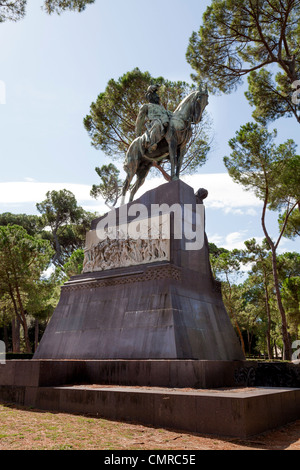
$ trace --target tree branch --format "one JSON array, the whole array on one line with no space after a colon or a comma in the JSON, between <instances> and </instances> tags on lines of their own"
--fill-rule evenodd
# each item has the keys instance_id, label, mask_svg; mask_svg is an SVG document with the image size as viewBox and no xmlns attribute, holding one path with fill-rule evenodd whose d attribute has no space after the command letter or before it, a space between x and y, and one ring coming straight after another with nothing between
<instances>
[{"instance_id":1,"label":"tree branch","mask_svg":"<svg viewBox=\"0 0 300 470\"><path fill-rule=\"evenodd\" d=\"M289 204L288 202L288 207L286 213L284 223L283 223L281 231L278 239L276 245L275 243L275 248L276 250L284 233L288 220L289 217L293 211L297 206L299 202L298 200L291 208L290 210L289 208Z\"/></svg>"}]
</instances>

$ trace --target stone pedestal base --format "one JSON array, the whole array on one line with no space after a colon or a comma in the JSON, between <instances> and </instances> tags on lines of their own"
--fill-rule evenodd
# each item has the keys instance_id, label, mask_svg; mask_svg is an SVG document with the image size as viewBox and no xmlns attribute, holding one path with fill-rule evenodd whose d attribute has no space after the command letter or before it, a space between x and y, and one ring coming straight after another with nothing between
<instances>
[{"instance_id":1,"label":"stone pedestal base","mask_svg":"<svg viewBox=\"0 0 300 470\"><path fill-rule=\"evenodd\" d=\"M220 292L216 290L209 277L198 275L186 268L180 268L169 263L159 263L154 265L146 265L102 273L85 274L74 278L63 286L59 304L45 332L34 359L187 359L231 361L244 359L239 342L223 304Z\"/></svg>"},{"instance_id":2,"label":"stone pedestal base","mask_svg":"<svg viewBox=\"0 0 300 470\"><path fill-rule=\"evenodd\" d=\"M198 215L200 206L192 188L181 181L173 181L146 193L138 200L117 210L113 214L117 229L124 228L125 213L133 213L132 204L137 204L148 214L152 214L152 209L163 202L168 208L177 207L176 212L168 215L170 239L168 243L167 259L152 258L152 262L145 262L151 257L148 250L143 262L124 267L122 263L122 246L115 240L95 245L99 232L97 228L104 218L93 221L88 237L87 260L83 275L74 277L62 287L61 298L42 339L34 358L43 359L186 359L232 361L245 359L240 344L224 306L219 283L214 280L210 266L208 242L204 230L204 220L199 220ZM202 242L195 247L186 241L186 233L182 230L182 237L177 236L175 227L188 227L190 233L196 230ZM130 239L126 245L128 249L126 256L140 255L143 251L136 253L137 243Z\"/></svg>"},{"instance_id":3,"label":"stone pedestal base","mask_svg":"<svg viewBox=\"0 0 300 470\"><path fill-rule=\"evenodd\" d=\"M75 361L29 360L27 361L7 361L6 365L0 365L0 402L7 402L42 410L64 413L89 414L102 418L139 423L145 425L168 428L180 431L244 438L278 427L298 419L300 415L300 389L296 388L256 386L257 381L262 385L268 384L270 377L273 381L273 369L276 365L262 363L264 375L259 374L260 363L216 361L138 361L134 360L122 361ZM249 368L253 369L253 374L245 373ZM285 380L290 380L292 375L287 373ZM296 369L293 375L297 380Z\"/></svg>"}]
</instances>

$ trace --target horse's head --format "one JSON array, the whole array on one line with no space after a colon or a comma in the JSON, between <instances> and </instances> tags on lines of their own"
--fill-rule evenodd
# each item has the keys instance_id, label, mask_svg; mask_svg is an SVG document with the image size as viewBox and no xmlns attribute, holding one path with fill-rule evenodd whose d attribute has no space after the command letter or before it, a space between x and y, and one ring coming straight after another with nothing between
<instances>
[{"instance_id":1,"label":"horse's head","mask_svg":"<svg viewBox=\"0 0 300 470\"><path fill-rule=\"evenodd\" d=\"M173 113L185 121L194 123L195 124L199 123L205 108L208 104L208 92L207 87L203 90L200 86L199 90L191 92L188 96L184 98L184 99L176 109Z\"/></svg>"},{"instance_id":2,"label":"horse's head","mask_svg":"<svg viewBox=\"0 0 300 470\"><path fill-rule=\"evenodd\" d=\"M202 117L204 111L209 102L208 99L208 93L207 84L205 88L203 91L202 86L200 86L198 91L194 92L195 93L194 102L194 108L193 121L195 124L199 123Z\"/></svg>"}]
</instances>

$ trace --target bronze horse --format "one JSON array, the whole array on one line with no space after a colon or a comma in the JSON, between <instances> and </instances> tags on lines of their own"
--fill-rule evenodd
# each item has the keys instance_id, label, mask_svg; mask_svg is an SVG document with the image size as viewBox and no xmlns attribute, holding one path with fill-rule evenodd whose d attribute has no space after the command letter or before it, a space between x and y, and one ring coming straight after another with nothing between
<instances>
[{"instance_id":1,"label":"bronze horse","mask_svg":"<svg viewBox=\"0 0 300 470\"><path fill-rule=\"evenodd\" d=\"M124 166L127 176L122 189L122 205L132 180L136 175L136 181L131 190L129 202L133 201L134 196L138 190L143 184L154 162L158 163L168 159L171 163L171 180L179 179L181 168L187 145L192 135L192 124L196 124L200 122L204 111L208 103L208 92L200 90L191 92L180 104L176 109L171 117L168 129L163 139L159 142L156 150L149 153L145 145L145 134L135 139L131 144L127 152Z\"/></svg>"}]
</instances>

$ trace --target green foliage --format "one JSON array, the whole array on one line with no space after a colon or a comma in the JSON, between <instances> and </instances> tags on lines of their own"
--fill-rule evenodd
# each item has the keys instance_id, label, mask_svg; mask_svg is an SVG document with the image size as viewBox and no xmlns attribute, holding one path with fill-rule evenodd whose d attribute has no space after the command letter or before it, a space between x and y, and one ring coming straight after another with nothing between
<instances>
[{"instance_id":1,"label":"green foliage","mask_svg":"<svg viewBox=\"0 0 300 470\"><path fill-rule=\"evenodd\" d=\"M71 276L75 276L81 274L83 269L84 255L84 250L82 249L76 249L71 255L68 260L64 265L63 269L65 274L68 280Z\"/></svg>"},{"instance_id":2,"label":"green foliage","mask_svg":"<svg viewBox=\"0 0 300 470\"><path fill-rule=\"evenodd\" d=\"M209 242L209 248L210 258L214 257L218 257L221 253L227 252L229 251L223 248L219 247L218 247L213 243Z\"/></svg>"},{"instance_id":3,"label":"green foliage","mask_svg":"<svg viewBox=\"0 0 300 470\"><path fill-rule=\"evenodd\" d=\"M26 310L27 305L32 307L37 294L41 286L41 278L42 274L49 265L53 253L49 241L38 239L29 235L24 228L16 225L10 225L8 226L0 226L0 298L4 305L6 311L14 312L23 327L26 351L30 353L31 349L28 334L28 328L26 316L28 312ZM33 307L32 312L37 311Z\"/></svg>"},{"instance_id":4,"label":"green foliage","mask_svg":"<svg viewBox=\"0 0 300 470\"><path fill-rule=\"evenodd\" d=\"M224 279L224 282L230 283L231 278L231 282L236 280L240 273L240 262L237 256L236 257L237 253L234 249L232 252L228 250L224 250L220 249L218 254L214 256L211 256L211 263L214 274L220 280Z\"/></svg>"},{"instance_id":5,"label":"green foliage","mask_svg":"<svg viewBox=\"0 0 300 470\"><path fill-rule=\"evenodd\" d=\"M232 0L213 0L203 16L203 22L198 33L194 32L191 37L187 51L187 60L197 73L192 77L197 81L208 81L210 91L217 93L229 93L233 91L243 82L243 78L248 75L250 88L246 95L251 105L255 106L254 117L262 124L282 116L294 116L300 123L300 117L297 113L297 105L292 103L292 84L300 77L300 54L299 50L300 34L299 18L300 14L300 0L294 0Z\"/></svg>"},{"instance_id":6,"label":"green foliage","mask_svg":"<svg viewBox=\"0 0 300 470\"><path fill-rule=\"evenodd\" d=\"M241 183L246 189L254 191L257 197L263 200L267 199L270 209L276 210L293 202L296 203L300 196L299 190L300 184L300 172L298 171L300 163L300 158L296 153L296 146L293 140L289 140L283 144L276 146L275 141L277 134L276 130L270 132L265 128L254 123L248 123L240 128L235 137L229 141L229 145L232 150L231 156L223 158L225 165L230 175L236 183Z\"/></svg>"},{"instance_id":7,"label":"green foliage","mask_svg":"<svg viewBox=\"0 0 300 470\"><path fill-rule=\"evenodd\" d=\"M60 289L59 289L60 285L56 276L53 275L47 278L42 277L35 282L29 285L26 290L27 298L25 309L26 310L26 314L40 321L48 321L50 318L59 300Z\"/></svg>"},{"instance_id":8,"label":"green foliage","mask_svg":"<svg viewBox=\"0 0 300 470\"><path fill-rule=\"evenodd\" d=\"M299 217L296 207L300 205L300 157L296 152L296 145L293 140L288 140L284 144L276 145L275 140L277 134L276 130L269 132L266 128L254 123L248 123L240 128L236 133L236 137L229 141L229 145L232 150L231 156L223 159L229 174L236 182L241 184L248 190L253 190L258 198L264 201L264 211L263 215L265 220L265 210L267 206L270 210L282 212L279 217L280 235L276 245L278 245L282 235L295 236Z\"/></svg>"},{"instance_id":9,"label":"green foliage","mask_svg":"<svg viewBox=\"0 0 300 470\"><path fill-rule=\"evenodd\" d=\"M46 194L46 199L42 202L36 204L38 210L43 216L45 221L53 230L57 230L63 224L75 222L82 214L82 209L78 207L76 199L74 195L70 191L66 190L62 190L58 191L48 191Z\"/></svg>"},{"instance_id":10,"label":"green foliage","mask_svg":"<svg viewBox=\"0 0 300 470\"><path fill-rule=\"evenodd\" d=\"M210 245L210 258L212 270L214 275L222 284L222 293L225 306L228 312L233 324L235 327L239 336L242 348L245 354L245 346L240 324L240 319L238 312L240 309L238 305L240 303L241 297L239 289L236 284L238 278L240 274L240 262L237 256L238 252L235 250L231 251L222 249L218 249L215 245Z\"/></svg>"},{"instance_id":11,"label":"green foliage","mask_svg":"<svg viewBox=\"0 0 300 470\"><path fill-rule=\"evenodd\" d=\"M300 236L300 212L299 208L295 208L291 213L287 221L284 233L285 238L293 239L298 236ZM280 230L282 230L283 226L286 221L286 217L287 215L286 210L284 213L279 215L279 217L278 221Z\"/></svg>"},{"instance_id":12,"label":"green foliage","mask_svg":"<svg viewBox=\"0 0 300 470\"><path fill-rule=\"evenodd\" d=\"M253 123L248 123L240 128L235 138L230 140L229 144L232 150L231 156L223 159L230 176L237 182L241 184L247 189L252 189L263 202L261 218L262 228L272 255L272 271L278 309L281 315L283 340L285 351L285 358L291 359L291 347L286 314L284 307L279 284L279 277L276 253L291 214L300 202L300 174L299 170L300 158L296 153L295 143L291 140L277 146L274 141L276 135L275 131L271 133L265 128ZM267 208L274 210L285 212L285 218L278 238L274 242L269 233L266 223L266 216Z\"/></svg>"},{"instance_id":13,"label":"green foliage","mask_svg":"<svg viewBox=\"0 0 300 470\"><path fill-rule=\"evenodd\" d=\"M0 226L14 225L18 225L24 228L29 235L33 236L41 232L43 225L41 219L41 217L34 215L20 214L4 213L0 215Z\"/></svg>"},{"instance_id":14,"label":"green foliage","mask_svg":"<svg viewBox=\"0 0 300 470\"><path fill-rule=\"evenodd\" d=\"M263 241L262 245L258 244L254 238L245 242L245 249L240 251L239 258L243 264L248 265L250 269L248 277L244 284L246 291L246 301L245 311L251 313L254 320L260 322L256 335L260 336L260 346L268 352L268 357L271 359L273 355L272 350L272 339L274 310L272 301L273 283L273 267L271 255L267 240Z\"/></svg>"},{"instance_id":15,"label":"green foliage","mask_svg":"<svg viewBox=\"0 0 300 470\"><path fill-rule=\"evenodd\" d=\"M71 276L81 273L83 262L83 249L78 249L78 245L83 246L85 240L86 228L90 227L90 223L94 215L82 211L80 220L75 221L73 217L76 211L71 212L72 217L68 218L65 211L65 218L62 217L62 205L56 203L55 210L59 211L59 217L53 217L54 210L46 212L49 217L43 223L58 221L62 224L57 231L57 237L61 246L62 258L65 264L60 268L54 269L52 263L55 259L56 253L52 246L55 240L51 231L43 230L42 217L7 214L0 215L0 223L7 224L0 226L0 326L8 326L15 317L23 328L25 351L31 351L33 342L30 344L29 332L32 324L37 320L43 324L47 323L53 312L59 300L61 284ZM12 224L17 220L22 223L23 227ZM64 222L68 223L71 219L73 223L63 226ZM59 198L60 204L64 198ZM63 191L63 196L67 195ZM48 235L48 240L44 238Z\"/></svg>"},{"instance_id":16,"label":"green foliage","mask_svg":"<svg viewBox=\"0 0 300 470\"><path fill-rule=\"evenodd\" d=\"M0 325L7 329L10 322L16 336L12 343L13 351L19 351L19 341L15 339L19 336L19 325L22 326L23 334L21 344L21 348L28 352L32 350L33 343L37 341L37 330L33 341L32 336L33 324L37 328L37 321L42 322L40 331L43 331L59 300L61 284L71 276L81 273L83 262L83 249L86 233L96 215L85 211L78 206L75 196L67 190L48 192L45 200L37 205L42 215L38 216L6 213L0 215Z\"/></svg>"},{"instance_id":17,"label":"green foliage","mask_svg":"<svg viewBox=\"0 0 300 470\"><path fill-rule=\"evenodd\" d=\"M16 235L22 234L13 240L14 249L20 248L17 254L24 256L29 252L21 243L25 244L32 243L33 247L38 245L48 247L47 263L41 265L38 270L37 259L41 261L41 254L37 255L33 261L28 263L31 267L29 271L24 271L26 263L13 252L11 258L7 258L7 253L4 248L8 249L9 244L6 240L0 248L0 261L4 270L4 259L12 259L15 263L13 267L8 267L8 274L11 270L16 275L9 274L9 279L15 283L13 288L8 282L4 283L5 277L0 282L0 324L6 327L16 319L23 327L25 342L25 350L30 350L33 343L29 334L32 328L32 324L36 325L36 321L42 322L40 326L42 331L53 312L59 300L61 284L71 276L81 273L83 262L83 249L86 233L96 215L85 211L78 205L74 195L68 191L64 190L60 192L48 192L44 201L38 205L42 215L38 216L6 213L0 215L0 229L7 230L17 230ZM14 341L12 345L15 351L19 350L18 342ZM35 275L32 270L33 266L37 269Z\"/></svg>"},{"instance_id":18,"label":"green foliage","mask_svg":"<svg viewBox=\"0 0 300 470\"><path fill-rule=\"evenodd\" d=\"M100 168L96 166L95 170L102 182L98 185L93 185L92 189L90 193L92 197L96 199L100 196L104 198L106 204L114 206L116 204L122 184L122 182L119 178L119 171L114 165L110 163L109 165L104 165Z\"/></svg>"},{"instance_id":19,"label":"green foliage","mask_svg":"<svg viewBox=\"0 0 300 470\"><path fill-rule=\"evenodd\" d=\"M0 5L0 23L6 21L19 21L25 16L26 12L27 0L1 0ZM49 14L55 13L59 14L67 10L80 12L85 9L86 5L94 3L95 0L45 0L43 7L45 11Z\"/></svg>"},{"instance_id":20,"label":"green foliage","mask_svg":"<svg viewBox=\"0 0 300 470\"><path fill-rule=\"evenodd\" d=\"M296 252L285 252L285 253L278 255L278 265L279 273L281 281L284 279L290 279L294 277L300 276L300 254Z\"/></svg>"},{"instance_id":21,"label":"green foliage","mask_svg":"<svg viewBox=\"0 0 300 470\"><path fill-rule=\"evenodd\" d=\"M0 4L0 23L6 21L6 20L11 21L17 21L24 17L26 12L26 8L27 0L2 0Z\"/></svg>"},{"instance_id":22,"label":"green foliage","mask_svg":"<svg viewBox=\"0 0 300 470\"><path fill-rule=\"evenodd\" d=\"M52 252L49 242L28 235L25 229L16 225L11 226L1 226L0 229L1 276L1 285L7 285L11 280L17 284L27 278L31 283L32 276L35 280L40 277L41 272L49 266Z\"/></svg>"},{"instance_id":23,"label":"green foliage","mask_svg":"<svg viewBox=\"0 0 300 470\"><path fill-rule=\"evenodd\" d=\"M286 118L295 116L298 120L297 107L291 102L291 91L292 93L291 83L287 76L280 72L273 76L273 73L264 68L259 71L253 71L249 74L248 79L249 88L245 94L251 106L255 107L255 111L253 113L253 118L262 125L266 125L270 122L274 121L282 117L286 117Z\"/></svg>"},{"instance_id":24,"label":"green foliage","mask_svg":"<svg viewBox=\"0 0 300 470\"><path fill-rule=\"evenodd\" d=\"M94 0L45 0L44 4L44 8L48 14L56 13L59 14L64 11L67 10L81 12L85 9L88 4L92 4L96 1Z\"/></svg>"},{"instance_id":25,"label":"green foliage","mask_svg":"<svg viewBox=\"0 0 300 470\"><path fill-rule=\"evenodd\" d=\"M282 295L283 301L289 320L290 328L290 332L293 336L293 338L298 338L300 331L300 275L287 278L285 278L282 283Z\"/></svg>"},{"instance_id":26,"label":"green foliage","mask_svg":"<svg viewBox=\"0 0 300 470\"><path fill-rule=\"evenodd\" d=\"M36 205L38 210L42 215L42 219L44 227L49 227L48 239L51 240L55 249L55 255L53 259L53 264L63 265L74 249L83 247L86 233L90 226L91 221L96 215L85 211L82 207L78 206L76 199L73 193L64 189L65 190L47 192L45 200ZM47 235L44 231L43 236Z\"/></svg>"},{"instance_id":27,"label":"green foliage","mask_svg":"<svg viewBox=\"0 0 300 470\"><path fill-rule=\"evenodd\" d=\"M254 238L245 242L245 248L241 250L225 250L210 243L211 262L215 275L222 281L222 291L224 303L233 323L243 340L247 354L261 354L266 355L271 359L277 354L278 350L283 348L282 328L281 317L278 310L274 284L272 259L268 244L265 239L260 246ZM300 255L296 253L285 253L277 256L278 275L281 294L288 320L288 330L292 340L298 339L300 331L300 300L299 296L300 276ZM242 280L239 274L243 264L248 268Z\"/></svg>"}]
</instances>

